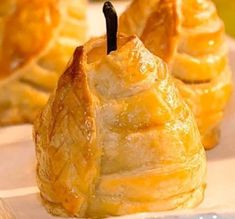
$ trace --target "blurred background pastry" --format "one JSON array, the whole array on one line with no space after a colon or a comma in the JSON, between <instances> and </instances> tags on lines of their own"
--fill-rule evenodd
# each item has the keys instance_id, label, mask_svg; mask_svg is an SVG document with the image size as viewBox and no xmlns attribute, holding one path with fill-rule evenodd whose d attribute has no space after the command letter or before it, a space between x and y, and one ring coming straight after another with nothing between
<instances>
[{"instance_id":1,"label":"blurred background pastry","mask_svg":"<svg viewBox=\"0 0 235 219\"><path fill-rule=\"evenodd\" d=\"M34 120L35 116L46 102L50 93L55 87L58 78L65 68L76 46L84 42L86 38L86 10L87 6L86 0L24 0L1 0L0 5L0 125L7 125L21 123L30 123Z\"/></svg>"},{"instance_id":2,"label":"blurred background pastry","mask_svg":"<svg viewBox=\"0 0 235 219\"><path fill-rule=\"evenodd\" d=\"M144 1L134 0L120 18L120 31L129 34L137 34L141 39L150 51L164 59L169 65L173 75L177 79L183 83L176 82L183 96L193 111L196 117L202 137L202 141L206 149L214 147L219 142L219 126L222 119L224 110L231 95L232 85L230 68L228 64L228 49L225 40L225 35L224 24L217 14L216 8L212 1L208 0L196 1L198 0L185 0L180 5L178 0L153 0L150 5L148 1Z\"/></svg>"}]
</instances>

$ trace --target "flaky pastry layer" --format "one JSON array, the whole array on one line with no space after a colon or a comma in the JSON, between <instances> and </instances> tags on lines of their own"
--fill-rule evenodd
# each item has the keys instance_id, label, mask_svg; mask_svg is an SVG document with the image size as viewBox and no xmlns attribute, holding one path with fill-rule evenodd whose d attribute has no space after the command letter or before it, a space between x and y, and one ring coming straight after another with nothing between
<instances>
[{"instance_id":1,"label":"flaky pastry layer","mask_svg":"<svg viewBox=\"0 0 235 219\"><path fill-rule=\"evenodd\" d=\"M42 113L37 118L34 128L34 137L36 145L37 159L37 178L43 201L49 212L57 215L83 217L104 217L110 215L120 215L146 211L159 211L194 207L202 201L204 192L206 167L205 154L194 118L188 106L184 102L178 92L164 62L150 53L137 37L118 36L118 49L106 56L106 39L103 37L91 40L82 47L77 48L70 65L59 81L57 88Z\"/></svg>"}]
</instances>

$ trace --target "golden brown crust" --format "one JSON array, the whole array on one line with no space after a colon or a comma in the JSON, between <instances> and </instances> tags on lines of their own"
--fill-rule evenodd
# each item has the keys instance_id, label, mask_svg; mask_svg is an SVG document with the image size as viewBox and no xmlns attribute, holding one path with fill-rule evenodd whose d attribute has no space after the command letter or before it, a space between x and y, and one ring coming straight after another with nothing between
<instances>
[{"instance_id":1,"label":"golden brown crust","mask_svg":"<svg viewBox=\"0 0 235 219\"><path fill-rule=\"evenodd\" d=\"M190 107L193 111L202 137L202 143L206 149L210 149L219 143L220 132L219 127L224 115L224 111L230 98L232 90L231 80L231 73L229 69L226 69L220 76L209 82L200 84L186 84L176 79L175 82L181 94ZM208 104L209 100L214 102L212 104Z\"/></svg>"},{"instance_id":2,"label":"golden brown crust","mask_svg":"<svg viewBox=\"0 0 235 219\"><path fill-rule=\"evenodd\" d=\"M123 14L121 15L120 20L120 24L126 24L124 25L120 25L119 28L119 32L129 34L127 35L135 34L139 36L141 35L144 29L145 23L146 23L149 16L154 9L156 9L157 5L160 0L148 0L147 5L145 1L139 0L135 0L137 1L133 1Z\"/></svg>"},{"instance_id":3,"label":"golden brown crust","mask_svg":"<svg viewBox=\"0 0 235 219\"><path fill-rule=\"evenodd\" d=\"M174 75L187 81L204 81L212 79L220 74L222 66L224 70L227 63L224 59L224 54L227 53L227 49L224 43L224 25L217 15L215 5L209 0L204 0L199 2L195 0L187 0L182 2L179 0L156 1L155 2L155 7L147 6L147 2L143 1L142 2L148 15L144 24L141 23L142 32L134 32L136 23L132 23L132 28L128 27L129 32L126 33L137 34L142 39L146 47L151 50L154 54L158 55L168 62L170 62L177 55L186 56L185 58L189 63L188 65L194 64L192 59L195 59L201 66L205 65L205 58L212 60L215 66L213 71L203 71L203 74L199 75L191 74L191 71L185 74L181 68L174 72ZM131 13L131 7L138 1L133 1L133 2L129 9L120 17L120 30L125 33L126 29L126 19L133 19L133 13ZM135 6L135 11L141 10L136 7ZM219 64L216 63L220 63L220 68L216 68ZM223 60L223 64L221 64L220 58ZM135 16L140 16L137 12ZM183 69L184 65L181 64Z\"/></svg>"},{"instance_id":4,"label":"golden brown crust","mask_svg":"<svg viewBox=\"0 0 235 219\"><path fill-rule=\"evenodd\" d=\"M1 78L7 77L18 69L25 65L33 58L39 54L45 47L52 36L54 29L58 25L59 19L59 13L57 0L48 0L44 1L34 0L30 1L30 3L26 0L17 0L14 11L9 15L3 17L5 26L3 34L2 39L0 54L0 66L1 70L0 75ZM34 12L32 17L32 11Z\"/></svg>"},{"instance_id":5,"label":"golden brown crust","mask_svg":"<svg viewBox=\"0 0 235 219\"><path fill-rule=\"evenodd\" d=\"M72 0L47 0L43 1L37 0L30 1L24 0L5 0L0 2L0 34L2 37L0 40L0 104L0 125L6 125L25 122L32 122L39 109L46 103L49 94L55 87L58 77L64 69L72 54L75 47L85 40L85 0L76 1Z\"/></svg>"},{"instance_id":6,"label":"golden brown crust","mask_svg":"<svg viewBox=\"0 0 235 219\"><path fill-rule=\"evenodd\" d=\"M147 20L145 27L141 36L141 39L149 49L152 53L160 57L167 62L171 61L173 56L175 55L179 38L179 30L178 30L180 19L179 21L178 13L179 7L177 3L170 0L161 2L156 10L151 14Z\"/></svg>"},{"instance_id":7,"label":"golden brown crust","mask_svg":"<svg viewBox=\"0 0 235 219\"><path fill-rule=\"evenodd\" d=\"M232 91L232 85L227 55L228 51L225 41L225 32L223 23L217 14L215 6L211 0L204 0L200 1L194 0L187 0L183 1L179 0L161 0L155 3L156 7L144 8L149 12L147 22L140 27L144 32L135 32L143 41L146 47L155 54L163 58L170 66L171 71L173 75L185 83L177 83L186 100L192 109L196 117L205 147L210 148L214 146L218 139L218 131L213 131L218 128L225 108ZM124 17L120 19L121 30L125 31L125 22L127 19L131 20L133 15L130 8L124 13ZM185 97L185 89L192 94ZM203 102L199 101L203 95L209 99L203 98ZM206 114L211 116L211 120L206 118ZM128 27L129 30L135 30L135 27ZM212 100L216 100L213 104L207 103ZM147 0L141 3L147 5ZM211 105L216 109L210 110ZM133 5L138 1L134 0L132 4ZM135 7L135 11L140 10ZM137 12L135 16L139 16Z\"/></svg>"},{"instance_id":8,"label":"golden brown crust","mask_svg":"<svg viewBox=\"0 0 235 219\"><path fill-rule=\"evenodd\" d=\"M55 93L53 102L49 101L49 105L51 104L50 118L45 118L40 121L41 130L46 134L49 141L48 150L59 150L54 152L54 157L50 159L49 163L40 162L38 168L38 180L41 191L41 195L46 199L50 197L48 201L55 201L52 199L55 199L72 215L79 211L82 217L86 208L88 199L92 191L92 187L91 185L97 176L100 156L99 149L94 142L96 133L94 121L93 109L89 90L87 86L87 79L84 73L84 63L83 48L79 47L75 51L72 64L70 66L58 82L58 87ZM64 139L64 137L58 138L58 132L66 136L66 134L64 130L59 131L58 128L72 125L72 129L67 130L71 136L79 138L79 148L73 148L73 142L76 142L76 139ZM70 154L72 149L71 160L65 161L62 162L66 149ZM35 140L36 144L41 143L41 141L37 139L42 133L37 133L37 130L35 133ZM63 176L63 174L67 174L65 177L65 182L56 179ZM51 194L55 193L56 197L51 196L47 193L49 188L51 190ZM39 154L38 160L41 160L44 152L42 150L42 154ZM55 144L59 143L61 148L54 148ZM77 170L80 175L73 176ZM41 170L47 170L53 172L44 172ZM51 183L41 183L49 180ZM73 113L75 108L78 113ZM56 168L61 167L61 171ZM72 99L73 104L70 103ZM49 125L46 127L42 126Z\"/></svg>"},{"instance_id":9,"label":"golden brown crust","mask_svg":"<svg viewBox=\"0 0 235 219\"><path fill-rule=\"evenodd\" d=\"M150 53L136 37L118 36L118 49L106 56L106 37L93 39L75 51L74 58L68 69L60 78L57 89L42 112L37 118L34 128L34 135L38 163L37 174L38 183L44 203L49 212L60 216L93 217L101 218L110 215L119 215L147 211L157 211L192 207L200 203L203 198L205 183L205 153L200 141L200 136L192 114L188 107L182 100L171 78L168 74L166 65L161 60Z\"/></svg>"}]
</instances>

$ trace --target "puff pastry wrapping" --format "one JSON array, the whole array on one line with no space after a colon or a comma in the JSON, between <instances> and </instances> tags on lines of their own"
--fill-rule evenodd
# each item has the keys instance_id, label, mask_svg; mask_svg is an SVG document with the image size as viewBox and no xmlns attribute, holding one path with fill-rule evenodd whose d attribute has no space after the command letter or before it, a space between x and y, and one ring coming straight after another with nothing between
<instances>
[{"instance_id":1,"label":"puff pastry wrapping","mask_svg":"<svg viewBox=\"0 0 235 219\"><path fill-rule=\"evenodd\" d=\"M223 117L223 113L232 91L231 72L228 63L228 51L225 38L224 24L217 14L216 8L211 0L204 0L200 1L194 0L156 0L149 5L147 1L142 1L141 5L135 6L138 1L134 0L127 10L120 16L120 32L126 32L130 34L137 34L152 53L161 57L167 62L174 77L182 81L183 83L176 82L185 99L192 109L196 117L204 146L208 149L213 147L219 142L219 125ZM134 21L142 19L137 12L134 16L134 11L140 11L143 4L148 15L145 22L140 21L141 28ZM146 10L146 5L149 6Z\"/></svg>"},{"instance_id":2,"label":"puff pastry wrapping","mask_svg":"<svg viewBox=\"0 0 235 219\"><path fill-rule=\"evenodd\" d=\"M82 43L86 38L86 0L24 0L1 0L0 5L0 125L5 125L29 122L33 122L35 117L38 112L47 101L49 94L56 85L58 77L64 70L73 52L74 48Z\"/></svg>"},{"instance_id":3,"label":"puff pastry wrapping","mask_svg":"<svg viewBox=\"0 0 235 219\"><path fill-rule=\"evenodd\" d=\"M121 215L141 212L169 210L183 208L191 208L202 202L205 186L206 161L204 149L201 143L198 129L191 111L178 92L164 62L149 52L137 37L118 35L118 49L106 56L106 37L94 38L83 46L76 49L71 64L59 80L58 85L41 114L37 117L34 127L34 138L36 146L37 164L37 180L43 202L49 212L56 215L65 216L100 218L111 215Z\"/></svg>"}]
</instances>

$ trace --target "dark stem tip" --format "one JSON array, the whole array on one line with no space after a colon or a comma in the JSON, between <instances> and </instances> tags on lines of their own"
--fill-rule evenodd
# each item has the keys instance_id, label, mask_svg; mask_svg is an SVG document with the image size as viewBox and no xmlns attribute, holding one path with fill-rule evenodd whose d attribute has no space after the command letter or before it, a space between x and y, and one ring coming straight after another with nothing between
<instances>
[{"instance_id":1,"label":"dark stem tip","mask_svg":"<svg viewBox=\"0 0 235 219\"><path fill-rule=\"evenodd\" d=\"M103 6L103 12L105 13L111 11L109 10L115 11L114 7L110 1L106 1Z\"/></svg>"},{"instance_id":2,"label":"dark stem tip","mask_svg":"<svg viewBox=\"0 0 235 219\"><path fill-rule=\"evenodd\" d=\"M116 10L115 9L113 5L110 1L106 1L103 6L103 12L105 15L106 16L117 16Z\"/></svg>"},{"instance_id":3,"label":"dark stem tip","mask_svg":"<svg viewBox=\"0 0 235 219\"><path fill-rule=\"evenodd\" d=\"M118 21L117 14L115 10L115 9L110 1L106 1L104 4L103 8L103 12L106 20L107 44L107 53L108 55L111 51L115 51L117 48L117 37Z\"/></svg>"}]
</instances>

